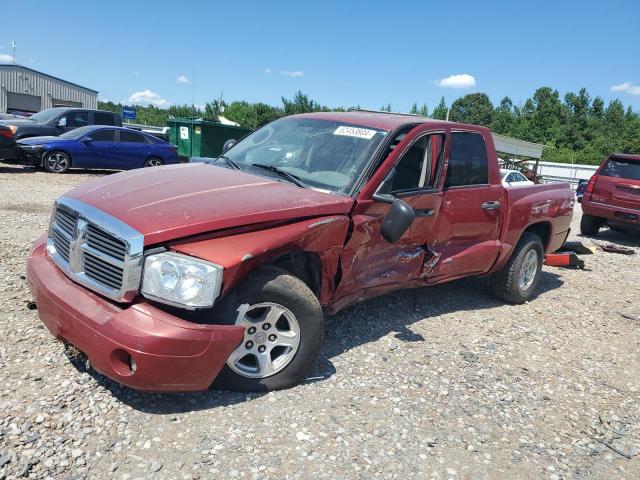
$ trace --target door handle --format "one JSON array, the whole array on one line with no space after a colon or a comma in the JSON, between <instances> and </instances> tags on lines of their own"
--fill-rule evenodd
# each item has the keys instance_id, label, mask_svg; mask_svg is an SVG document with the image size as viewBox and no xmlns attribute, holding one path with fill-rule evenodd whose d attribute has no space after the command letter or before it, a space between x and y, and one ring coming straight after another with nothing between
<instances>
[{"instance_id":1,"label":"door handle","mask_svg":"<svg viewBox=\"0 0 640 480\"><path fill-rule=\"evenodd\" d=\"M481 208L485 209L486 210L492 210L501 208L501 202L499 201L488 201L481 204Z\"/></svg>"},{"instance_id":2,"label":"door handle","mask_svg":"<svg viewBox=\"0 0 640 480\"><path fill-rule=\"evenodd\" d=\"M434 210L432 209L414 209L416 217L426 217L433 216L434 214Z\"/></svg>"}]
</instances>

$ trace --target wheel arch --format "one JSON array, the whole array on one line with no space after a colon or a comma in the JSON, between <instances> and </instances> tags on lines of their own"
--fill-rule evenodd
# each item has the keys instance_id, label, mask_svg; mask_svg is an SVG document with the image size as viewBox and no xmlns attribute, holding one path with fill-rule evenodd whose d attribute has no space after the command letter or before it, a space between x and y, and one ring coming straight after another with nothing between
<instances>
[{"instance_id":1,"label":"wheel arch","mask_svg":"<svg viewBox=\"0 0 640 480\"><path fill-rule=\"evenodd\" d=\"M347 232L349 219L342 215L329 216L304 220L299 222L242 233L172 246L172 250L216 263L224 268L222 296L226 295L242 280L261 267L274 266L284 269L302 280L313 292L323 305L330 303L335 288L340 256Z\"/></svg>"},{"instance_id":2,"label":"wheel arch","mask_svg":"<svg viewBox=\"0 0 640 480\"><path fill-rule=\"evenodd\" d=\"M525 229L521 233L516 244L519 242L525 232L533 233L539 236L542 242L544 250L546 250L550 243L552 231L552 227L550 222L546 221L540 221L542 222L537 222L530 225Z\"/></svg>"}]
</instances>

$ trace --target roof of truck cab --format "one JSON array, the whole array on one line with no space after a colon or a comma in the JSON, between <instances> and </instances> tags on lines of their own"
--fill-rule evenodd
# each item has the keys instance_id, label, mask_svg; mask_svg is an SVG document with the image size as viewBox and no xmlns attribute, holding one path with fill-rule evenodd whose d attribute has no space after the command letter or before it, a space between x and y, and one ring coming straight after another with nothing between
<instances>
[{"instance_id":1,"label":"roof of truck cab","mask_svg":"<svg viewBox=\"0 0 640 480\"><path fill-rule=\"evenodd\" d=\"M421 123L429 123L442 126L446 125L477 129L486 129L486 127L482 127L441 120L433 119L416 115L367 111L358 111L357 110L344 112L315 112L295 115L295 117L325 119L389 131L392 131L403 126Z\"/></svg>"}]
</instances>

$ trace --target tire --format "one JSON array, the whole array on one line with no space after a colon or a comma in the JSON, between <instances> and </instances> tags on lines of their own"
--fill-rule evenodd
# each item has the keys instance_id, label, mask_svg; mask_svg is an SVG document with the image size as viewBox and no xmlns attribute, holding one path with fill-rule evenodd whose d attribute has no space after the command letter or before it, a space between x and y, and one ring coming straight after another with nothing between
<instances>
[{"instance_id":1,"label":"tire","mask_svg":"<svg viewBox=\"0 0 640 480\"><path fill-rule=\"evenodd\" d=\"M64 152L60 151L52 151L45 154L43 158L43 167L47 172L52 173L62 174L67 172L71 166L71 159L69 155Z\"/></svg>"},{"instance_id":2,"label":"tire","mask_svg":"<svg viewBox=\"0 0 640 480\"><path fill-rule=\"evenodd\" d=\"M303 281L284 270L273 268L264 268L257 271L245 280L224 299L215 316L222 315L226 324L242 324L247 326L244 339L240 346L232 353L213 384L215 388L244 392L277 390L290 387L302 380L319 356L323 340L324 318L318 299ZM260 351L263 347L265 353L260 357ZM287 346L278 344L283 341ZM258 358L262 358L263 362L259 363ZM252 325L256 331L251 331Z\"/></svg>"},{"instance_id":3,"label":"tire","mask_svg":"<svg viewBox=\"0 0 640 480\"><path fill-rule=\"evenodd\" d=\"M544 249L540 237L534 233L524 232L507 263L502 269L491 276L491 285L493 293L499 298L513 304L522 304L531 298L539 283L544 255Z\"/></svg>"},{"instance_id":4,"label":"tire","mask_svg":"<svg viewBox=\"0 0 640 480\"><path fill-rule=\"evenodd\" d=\"M597 236L598 232L602 225L602 220L598 217L592 216L587 214L583 214L581 219L580 226L581 234L588 236Z\"/></svg>"},{"instance_id":5,"label":"tire","mask_svg":"<svg viewBox=\"0 0 640 480\"><path fill-rule=\"evenodd\" d=\"M146 168L147 167L161 166L165 164L164 163L163 160L157 157L150 157L145 161L143 166Z\"/></svg>"}]
</instances>

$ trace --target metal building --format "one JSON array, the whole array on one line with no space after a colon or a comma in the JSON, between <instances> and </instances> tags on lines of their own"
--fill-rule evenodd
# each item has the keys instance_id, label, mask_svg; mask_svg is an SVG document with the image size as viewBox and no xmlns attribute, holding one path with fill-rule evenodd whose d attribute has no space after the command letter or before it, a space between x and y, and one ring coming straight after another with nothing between
<instances>
[{"instance_id":1,"label":"metal building","mask_svg":"<svg viewBox=\"0 0 640 480\"><path fill-rule=\"evenodd\" d=\"M35 113L48 108L65 106L86 108L93 109L97 108L97 91L93 90L17 64L0 64L0 113Z\"/></svg>"}]
</instances>

